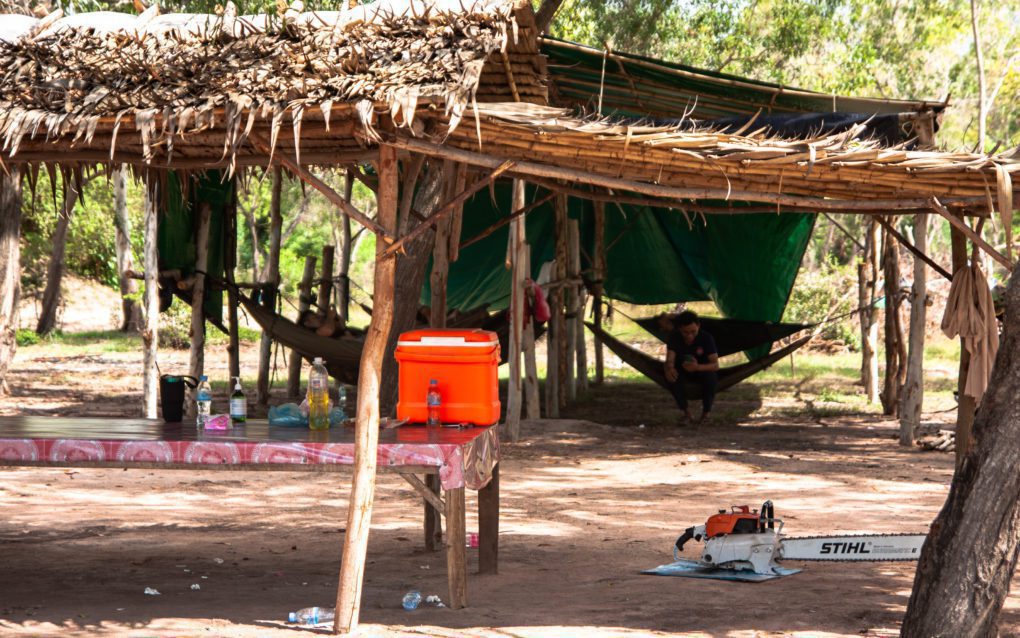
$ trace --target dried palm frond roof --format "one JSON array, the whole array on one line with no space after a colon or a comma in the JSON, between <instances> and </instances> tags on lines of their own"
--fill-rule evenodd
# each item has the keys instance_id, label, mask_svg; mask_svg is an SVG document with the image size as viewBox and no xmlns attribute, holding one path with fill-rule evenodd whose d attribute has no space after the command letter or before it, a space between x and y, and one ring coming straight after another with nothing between
<instances>
[{"instance_id":1,"label":"dried palm frond roof","mask_svg":"<svg viewBox=\"0 0 1020 638\"><path fill-rule=\"evenodd\" d=\"M232 156L245 134L257 127L271 130L273 144L286 116L298 139L306 111L314 109L327 130L331 119L358 118L370 127L373 109L388 109L396 122L410 126L419 104L443 108L455 121L471 101L518 99L545 101L530 3L493 0L466 5L457 0L391 0L339 12L287 12L282 16L234 16L229 8L222 16L184 14L158 15L153 9L138 17L106 12L40 20L0 15L0 139L7 156L15 156L21 147L39 152L72 142L79 148L102 148L113 154L120 129L135 128L146 160L152 157L154 144L185 147L175 139L218 128L219 143L193 154L197 157ZM498 80L485 82L487 64L498 71Z\"/></svg>"}]
</instances>

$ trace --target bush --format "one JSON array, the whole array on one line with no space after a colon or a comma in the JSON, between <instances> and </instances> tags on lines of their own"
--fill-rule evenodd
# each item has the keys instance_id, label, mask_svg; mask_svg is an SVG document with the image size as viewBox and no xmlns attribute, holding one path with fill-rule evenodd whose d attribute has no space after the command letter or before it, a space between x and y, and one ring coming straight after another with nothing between
<instances>
[{"instance_id":1,"label":"bush","mask_svg":"<svg viewBox=\"0 0 1020 638\"><path fill-rule=\"evenodd\" d=\"M158 334L159 347L175 349L186 349L190 347L191 307L175 297L173 303L167 311L160 314Z\"/></svg>"},{"instance_id":2,"label":"bush","mask_svg":"<svg viewBox=\"0 0 1020 638\"><path fill-rule=\"evenodd\" d=\"M802 270L797 278L784 314L784 322L812 323L822 321L829 317L843 316L855 309L857 300L857 278L855 264L839 265L832 257L827 261L822 263L817 270L811 271ZM828 323L822 327L821 335L824 339L840 342L855 352L860 346L860 341L856 313Z\"/></svg>"},{"instance_id":3,"label":"bush","mask_svg":"<svg viewBox=\"0 0 1020 638\"><path fill-rule=\"evenodd\" d=\"M16 332L16 342L17 346L21 347L35 345L40 342L40 337L33 330L25 329L18 329Z\"/></svg>"}]
</instances>

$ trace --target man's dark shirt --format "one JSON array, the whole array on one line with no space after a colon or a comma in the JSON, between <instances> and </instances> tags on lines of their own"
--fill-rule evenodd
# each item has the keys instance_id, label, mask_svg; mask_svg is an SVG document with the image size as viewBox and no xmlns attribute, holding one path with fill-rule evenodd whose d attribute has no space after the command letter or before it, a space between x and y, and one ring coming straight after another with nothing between
<instances>
[{"instance_id":1,"label":"man's dark shirt","mask_svg":"<svg viewBox=\"0 0 1020 638\"><path fill-rule=\"evenodd\" d=\"M676 353L675 368L682 371L682 365L688 355L694 356L697 363L702 364L709 363L709 356L718 353L717 347L713 337L701 329L691 344L686 344L679 330L675 330L670 334L667 344L668 349Z\"/></svg>"}]
</instances>

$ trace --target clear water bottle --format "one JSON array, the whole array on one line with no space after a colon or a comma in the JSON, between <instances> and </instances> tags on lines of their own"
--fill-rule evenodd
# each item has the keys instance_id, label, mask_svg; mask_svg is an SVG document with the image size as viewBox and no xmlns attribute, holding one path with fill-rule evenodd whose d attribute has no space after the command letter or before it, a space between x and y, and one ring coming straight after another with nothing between
<instances>
[{"instance_id":1,"label":"clear water bottle","mask_svg":"<svg viewBox=\"0 0 1020 638\"><path fill-rule=\"evenodd\" d=\"M312 607L308 607L288 614L288 622L295 623L313 625L334 621L334 608Z\"/></svg>"},{"instance_id":2,"label":"clear water bottle","mask_svg":"<svg viewBox=\"0 0 1020 638\"><path fill-rule=\"evenodd\" d=\"M347 408L347 395L346 386L342 383L338 383L338 397L337 406L342 413L345 419L348 417Z\"/></svg>"},{"instance_id":3,"label":"clear water bottle","mask_svg":"<svg viewBox=\"0 0 1020 638\"><path fill-rule=\"evenodd\" d=\"M314 430L323 430L329 428L329 377L321 357L316 357L313 362L307 388L307 400L309 411L309 427Z\"/></svg>"},{"instance_id":4,"label":"clear water bottle","mask_svg":"<svg viewBox=\"0 0 1020 638\"><path fill-rule=\"evenodd\" d=\"M246 421L247 409L247 402L241 386L240 377L235 377L235 384L233 392L230 397L229 406L229 412L232 422L237 423L243 423Z\"/></svg>"},{"instance_id":5,"label":"clear water bottle","mask_svg":"<svg viewBox=\"0 0 1020 638\"><path fill-rule=\"evenodd\" d=\"M441 425L440 413L441 407L441 397L437 379L431 379L429 385L427 396L427 426L437 426Z\"/></svg>"},{"instance_id":6,"label":"clear water bottle","mask_svg":"<svg viewBox=\"0 0 1020 638\"><path fill-rule=\"evenodd\" d=\"M420 591L413 590L405 594L402 601L402 605L404 609L410 611L418 608L422 601L422 596Z\"/></svg>"},{"instance_id":7,"label":"clear water bottle","mask_svg":"<svg viewBox=\"0 0 1020 638\"><path fill-rule=\"evenodd\" d=\"M196 390L196 419L199 427L204 427L211 414L212 391L206 375L200 376L200 382Z\"/></svg>"}]
</instances>

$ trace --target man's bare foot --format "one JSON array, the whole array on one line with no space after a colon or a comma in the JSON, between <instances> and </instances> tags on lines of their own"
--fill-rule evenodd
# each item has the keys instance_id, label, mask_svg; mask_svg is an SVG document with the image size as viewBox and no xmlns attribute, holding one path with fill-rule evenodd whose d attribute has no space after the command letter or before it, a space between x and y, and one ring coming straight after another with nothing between
<instances>
[{"instance_id":1,"label":"man's bare foot","mask_svg":"<svg viewBox=\"0 0 1020 638\"><path fill-rule=\"evenodd\" d=\"M677 422L677 427L685 427L690 425L694 423L694 419L692 414L690 410L684 410L681 414Z\"/></svg>"},{"instance_id":2,"label":"man's bare foot","mask_svg":"<svg viewBox=\"0 0 1020 638\"><path fill-rule=\"evenodd\" d=\"M695 423L696 427L710 423L712 419L711 412L703 412L700 416Z\"/></svg>"}]
</instances>

